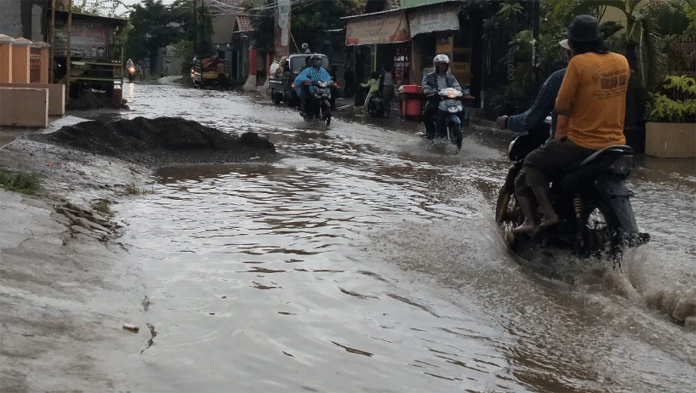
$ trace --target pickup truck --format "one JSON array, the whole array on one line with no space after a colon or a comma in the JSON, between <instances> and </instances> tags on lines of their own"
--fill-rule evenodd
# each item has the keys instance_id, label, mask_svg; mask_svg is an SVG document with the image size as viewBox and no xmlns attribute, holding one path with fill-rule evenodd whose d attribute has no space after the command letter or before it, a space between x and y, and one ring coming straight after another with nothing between
<instances>
[{"instance_id":1,"label":"pickup truck","mask_svg":"<svg viewBox=\"0 0 696 393\"><path fill-rule=\"evenodd\" d=\"M294 81L297 76L304 68L306 64L306 58L311 57L314 53L308 54L292 54L288 56L284 64L280 64L282 74L279 78L274 75L270 75L269 80L269 89L271 98L274 103L278 105L283 102L288 106L295 106L299 104L299 97L296 92L294 86ZM334 81L331 90L331 106L335 108L335 100L338 94L336 81ZM328 57L323 54L319 54L323 59L322 67L329 70L330 64Z\"/></svg>"}]
</instances>

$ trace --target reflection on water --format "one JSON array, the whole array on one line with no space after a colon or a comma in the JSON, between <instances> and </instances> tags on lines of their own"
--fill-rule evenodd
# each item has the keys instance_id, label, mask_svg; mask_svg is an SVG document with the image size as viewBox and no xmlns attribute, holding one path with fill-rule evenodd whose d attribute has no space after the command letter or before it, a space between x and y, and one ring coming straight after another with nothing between
<instances>
[{"instance_id":1,"label":"reflection on water","mask_svg":"<svg viewBox=\"0 0 696 393\"><path fill-rule=\"evenodd\" d=\"M479 134L469 135L460 155L431 151L407 128L381 129L337 117L329 130L306 129L293 111L230 93L135 85L133 114L178 115L194 119L203 116L211 125L233 132L255 130L274 142L285 158L277 162L161 169L154 193L127 200L114 208L128 228L122 240L147 279L145 291L152 304L144 317L157 326L158 342L132 364L134 381L143 391L321 391L618 392L691 392L696 378L696 337L646 307L642 296L673 283L696 286L696 277L682 274L694 270L694 260L684 249L694 245L693 179L679 170L669 169L676 181L650 179L661 171L647 164L637 169L631 187L638 193L634 204L640 226L652 234L655 242L628 253L625 271L585 269L575 284L553 281L522 269L506 250L492 218L492 199L508 166L502 150L488 146ZM199 109L195 116L187 112L193 105ZM630 295L622 288L636 286Z\"/></svg>"}]
</instances>

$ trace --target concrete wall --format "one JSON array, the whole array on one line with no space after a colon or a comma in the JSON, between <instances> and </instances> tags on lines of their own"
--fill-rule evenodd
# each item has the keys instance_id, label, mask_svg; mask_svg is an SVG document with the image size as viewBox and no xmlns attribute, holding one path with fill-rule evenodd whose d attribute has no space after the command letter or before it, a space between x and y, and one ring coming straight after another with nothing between
<instances>
[{"instance_id":1,"label":"concrete wall","mask_svg":"<svg viewBox=\"0 0 696 393\"><path fill-rule=\"evenodd\" d=\"M21 84L11 83L0 83L0 88L14 87L15 88L33 88L48 89L49 95L49 107L48 112L49 116L63 116L65 113L65 108L66 104L65 99L65 85L61 84L53 84L31 83Z\"/></svg>"},{"instance_id":2,"label":"concrete wall","mask_svg":"<svg viewBox=\"0 0 696 393\"><path fill-rule=\"evenodd\" d=\"M48 123L48 112L49 96L48 89L0 87L0 126L42 127L47 127Z\"/></svg>"},{"instance_id":3,"label":"concrete wall","mask_svg":"<svg viewBox=\"0 0 696 393\"><path fill-rule=\"evenodd\" d=\"M20 0L0 0L0 34L4 34L13 37L19 37L23 36L22 20L21 15L21 4Z\"/></svg>"}]
</instances>

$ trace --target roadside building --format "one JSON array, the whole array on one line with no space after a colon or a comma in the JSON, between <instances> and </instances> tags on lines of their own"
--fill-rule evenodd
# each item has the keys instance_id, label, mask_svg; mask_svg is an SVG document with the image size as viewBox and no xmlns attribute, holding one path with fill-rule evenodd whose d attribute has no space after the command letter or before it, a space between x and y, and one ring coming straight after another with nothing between
<instances>
[{"instance_id":1,"label":"roadside building","mask_svg":"<svg viewBox=\"0 0 696 393\"><path fill-rule=\"evenodd\" d=\"M451 60L451 71L463 85L469 87L473 95L477 97L476 105L480 104L480 94L485 77L483 66L487 48L481 41L483 18L488 17L474 8L465 8L467 1L461 0L430 1L426 0L368 0L363 14L346 17L346 45L353 48L352 59L358 80L362 80L373 71L380 71L383 65L389 64L393 66L396 86L421 83L423 76L432 70L432 60L437 53L447 54Z\"/></svg>"}]
</instances>

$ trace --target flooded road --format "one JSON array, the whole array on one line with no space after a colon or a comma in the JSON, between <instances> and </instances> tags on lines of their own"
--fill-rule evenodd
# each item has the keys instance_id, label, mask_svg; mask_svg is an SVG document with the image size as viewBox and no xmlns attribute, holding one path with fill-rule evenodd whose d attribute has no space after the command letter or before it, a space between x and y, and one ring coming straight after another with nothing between
<instances>
[{"instance_id":1,"label":"flooded road","mask_svg":"<svg viewBox=\"0 0 696 393\"><path fill-rule=\"evenodd\" d=\"M632 176L633 202L640 228L653 236L649 245L629 251L621 272L596 266L575 272L575 283L551 280L521 267L507 251L494 222L492 207L508 165L503 147L509 138L483 126L473 126L460 154L427 146L415 134L413 124L337 115L328 129L305 123L294 110L272 105L268 99L223 92L125 83L124 95L132 109L122 117L180 116L236 134L251 130L272 141L283 158L273 163L255 162L222 166L163 168L150 191L113 205L117 220L128 226L121 240L144 280L142 321L151 324L152 343L123 366L125 384L135 391L274 392L693 392L696 381L696 335L647 305L647 298L663 290L680 295L696 288L696 172L693 161L642 160Z\"/></svg>"}]
</instances>

